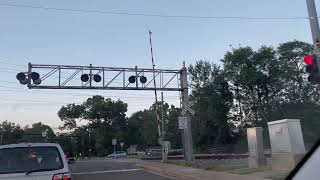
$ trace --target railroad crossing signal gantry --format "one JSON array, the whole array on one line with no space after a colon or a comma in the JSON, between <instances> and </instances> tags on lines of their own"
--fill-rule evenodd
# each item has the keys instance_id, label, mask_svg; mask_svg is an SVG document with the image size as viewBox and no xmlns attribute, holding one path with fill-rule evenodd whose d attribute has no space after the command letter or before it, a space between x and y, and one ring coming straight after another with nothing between
<instances>
[{"instance_id":1,"label":"railroad crossing signal gantry","mask_svg":"<svg viewBox=\"0 0 320 180\"><path fill-rule=\"evenodd\" d=\"M18 73L16 77L22 85L27 85L29 89L79 89L102 90L148 90L171 91L179 91L181 94L181 99L184 111L183 112L186 118L187 128L183 130L183 138L186 162L189 163L193 160L193 154L191 128L190 113L194 113L190 107L193 105L189 103L187 73L187 69L184 64L182 69L178 70L160 69L149 69L136 67L131 68L104 67L88 65L90 66L60 65L54 65L34 64L28 63L28 71ZM156 80L159 83L155 83Z\"/></svg>"},{"instance_id":2,"label":"railroad crossing signal gantry","mask_svg":"<svg viewBox=\"0 0 320 180\"><path fill-rule=\"evenodd\" d=\"M88 65L90 66L60 65L54 65L34 64L28 63L28 71L18 73L17 78L21 84L27 85L31 89L82 89L105 90L148 90L171 91L182 91L179 81L182 70L154 69L155 77L153 77L153 69L141 68L135 67L131 68L104 67ZM159 82L157 87L152 86L154 78Z\"/></svg>"}]
</instances>

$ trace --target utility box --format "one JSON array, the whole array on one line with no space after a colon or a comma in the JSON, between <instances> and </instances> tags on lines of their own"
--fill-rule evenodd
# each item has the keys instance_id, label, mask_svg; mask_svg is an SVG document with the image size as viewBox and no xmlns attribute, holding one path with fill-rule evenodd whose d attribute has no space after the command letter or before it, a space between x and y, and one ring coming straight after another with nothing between
<instances>
[{"instance_id":1,"label":"utility box","mask_svg":"<svg viewBox=\"0 0 320 180\"><path fill-rule=\"evenodd\" d=\"M272 153L272 169L277 170L290 170L298 163L301 158L305 153L305 147L301 128L299 119L284 119L275 121L268 122L268 127L271 145Z\"/></svg>"},{"instance_id":2,"label":"utility box","mask_svg":"<svg viewBox=\"0 0 320 180\"><path fill-rule=\"evenodd\" d=\"M248 128L247 131L248 147L249 153L248 162L248 166L251 168L257 168L261 166L266 165L266 160L264 156L263 138L262 134L263 130L262 127L255 127L253 128Z\"/></svg>"}]
</instances>

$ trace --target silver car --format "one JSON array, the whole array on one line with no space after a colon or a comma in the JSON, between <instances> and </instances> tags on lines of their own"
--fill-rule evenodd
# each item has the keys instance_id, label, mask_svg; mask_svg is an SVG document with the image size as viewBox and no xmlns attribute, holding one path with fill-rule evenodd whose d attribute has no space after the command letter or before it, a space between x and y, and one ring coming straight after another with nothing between
<instances>
[{"instance_id":1,"label":"silver car","mask_svg":"<svg viewBox=\"0 0 320 180\"><path fill-rule=\"evenodd\" d=\"M71 180L71 175L69 170L68 163L60 145L52 143L24 143L22 144L18 144L4 145L0 146L0 180L4 179L9 180Z\"/></svg>"},{"instance_id":2,"label":"silver car","mask_svg":"<svg viewBox=\"0 0 320 180\"><path fill-rule=\"evenodd\" d=\"M126 158L127 156L126 152L122 151L117 151L113 153L109 155L108 154L108 158Z\"/></svg>"}]
</instances>

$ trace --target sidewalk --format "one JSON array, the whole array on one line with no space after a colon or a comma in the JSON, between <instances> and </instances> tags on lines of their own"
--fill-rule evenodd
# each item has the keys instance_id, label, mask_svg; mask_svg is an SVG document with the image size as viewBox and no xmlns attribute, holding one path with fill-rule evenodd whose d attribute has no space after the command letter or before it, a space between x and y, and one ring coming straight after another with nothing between
<instances>
[{"instance_id":1,"label":"sidewalk","mask_svg":"<svg viewBox=\"0 0 320 180\"><path fill-rule=\"evenodd\" d=\"M173 177L177 179L186 180L263 180L263 178L261 178L253 176L243 175L231 174L223 172L217 172L209 170L204 170L195 168L179 166L176 165L163 163L159 162L139 161L138 163L137 161L137 166L147 171L169 176L169 177Z\"/></svg>"}]
</instances>

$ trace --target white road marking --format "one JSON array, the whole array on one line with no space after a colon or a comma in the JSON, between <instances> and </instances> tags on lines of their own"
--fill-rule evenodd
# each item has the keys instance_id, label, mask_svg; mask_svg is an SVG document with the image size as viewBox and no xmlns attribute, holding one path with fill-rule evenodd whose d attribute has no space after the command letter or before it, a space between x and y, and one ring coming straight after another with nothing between
<instances>
[{"instance_id":1,"label":"white road marking","mask_svg":"<svg viewBox=\"0 0 320 180\"><path fill-rule=\"evenodd\" d=\"M152 171L144 169L143 171L153 174L163 177L167 178L171 180L180 180L178 178L164 174L159 173Z\"/></svg>"},{"instance_id":2,"label":"white road marking","mask_svg":"<svg viewBox=\"0 0 320 180\"><path fill-rule=\"evenodd\" d=\"M97 174L110 173L125 172L139 171L142 169L122 169L118 170L114 170L100 171L85 172L73 173L71 174L76 175L91 174Z\"/></svg>"}]
</instances>

